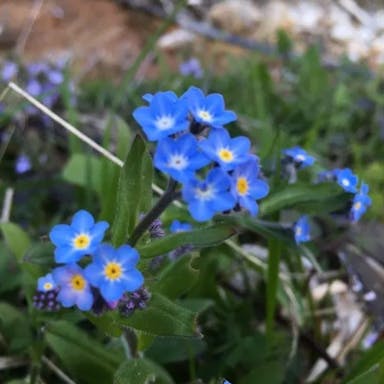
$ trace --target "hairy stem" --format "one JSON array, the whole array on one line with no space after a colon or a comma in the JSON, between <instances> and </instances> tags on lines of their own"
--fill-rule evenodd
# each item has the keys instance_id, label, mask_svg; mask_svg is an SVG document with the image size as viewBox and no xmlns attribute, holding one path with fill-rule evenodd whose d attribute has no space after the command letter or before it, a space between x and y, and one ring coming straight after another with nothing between
<instances>
[{"instance_id":1,"label":"hairy stem","mask_svg":"<svg viewBox=\"0 0 384 384\"><path fill-rule=\"evenodd\" d=\"M172 179L170 179L166 190L157 202L152 208L142 219L138 224L134 230L129 240L129 245L134 246L140 238L148 229L154 220L158 218L162 213L173 201L177 197L178 193L176 192L177 182Z\"/></svg>"}]
</instances>

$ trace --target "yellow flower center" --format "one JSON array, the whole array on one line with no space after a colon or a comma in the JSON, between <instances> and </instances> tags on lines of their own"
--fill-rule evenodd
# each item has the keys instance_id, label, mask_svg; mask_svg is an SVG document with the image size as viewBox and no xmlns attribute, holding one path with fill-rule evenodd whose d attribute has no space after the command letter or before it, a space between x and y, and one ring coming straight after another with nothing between
<instances>
[{"instance_id":1,"label":"yellow flower center","mask_svg":"<svg viewBox=\"0 0 384 384\"><path fill-rule=\"evenodd\" d=\"M106 264L104 268L104 274L107 279L112 280L116 280L120 278L123 272L121 265L121 264L114 262L110 262Z\"/></svg>"},{"instance_id":2,"label":"yellow flower center","mask_svg":"<svg viewBox=\"0 0 384 384\"><path fill-rule=\"evenodd\" d=\"M84 289L86 285L86 281L83 276L79 274L76 274L72 276L70 282L71 287L73 290L80 291L84 290Z\"/></svg>"},{"instance_id":3,"label":"yellow flower center","mask_svg":"<svg viewBox=\"0 0 384 384\"><path fill-rule=\"evenodd\" d=\"M357 203L354 203L353 207L355 210L359 210L361 207L361 203L359 202L355 202Z\"/></svg>"},{"instance_id":4,"label":"yellow flower center","mask_svg":"<svg viewBox=\"0 0 384 384\"><path fill-rule=\"evenodd\" d=\"M45 291L48 291L52 289L53 287L52 283L46 282L43 287Z\"/></svg>"},{"instance_id":5,"label":"yellow flower center","mask_svg":"<svg viewBox=\"0 0 384 384\"><path fill-rule=\"evenodd\" d=\"M226 149L221 149L218 154L219 154L220 159L225 162L231 162L229 161L233 160L233 154L230 150Z\"/></svg>"},{"instance_id":6,"label":"yellow flower center","mask_svg":"<svg viewBox=\"0 0 384 384\"><path fill-rule=\"evenodd\" d=\"M84 249L88 247L90 242L90 239L88 235L84 234L79 234L81 235L76 236L73 241L73 244L76 249Z\"/></svg>"},{"instance_id":7,"label":"yellow flower center","mask_svg":"<svg viewBox=\"0 0 384 384\"><path fill-rule=\"evenodd\" d=\"M243 177L239 177L237 180L237 182L236 186L237 190L240 195L245 195L248 191L249 188L247 179Z\"/></svg>"}]
</instances>

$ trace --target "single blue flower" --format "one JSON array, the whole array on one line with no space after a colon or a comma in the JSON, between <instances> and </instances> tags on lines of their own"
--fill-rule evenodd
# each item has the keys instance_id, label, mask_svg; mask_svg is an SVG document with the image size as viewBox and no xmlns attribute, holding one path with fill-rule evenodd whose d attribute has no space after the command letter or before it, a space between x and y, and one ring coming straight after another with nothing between
<instances>
[{"instance_id":1,"label":"single blue flower","mask_svg":"<svg viewBox=\"0 0 384 384\"><path fill-rule=\"evenodd\" d=\"M171 223L170 228L170 232L172 233L187 232L191 230L192 229L192 225L189 223L183 223L178 220L175 220Z\"/></svg>"},{"instance_id":2,"label":"single blue flower","mask_svg":"<svg viewBox=\"0 0 384 384\"><path fill-rule=\"evenodd\" d=\"M343 169L338 169L334 170L335 176L336 174L337 183L347 192L356 193L357 190L358 178L349 168L345 168Z\"/></svg>"},{"instance_id":3,"label":"single blue flower","mask_svg":"<svg viewBox=\"0 0 384 384\"><path fill-rule=\"evenodd\" d=\"M175 139L169 138L165 138L159 141L154 156L154 164L156 168L169 175L176 180L183 183L194 177L195 171L202 168L210 162L209 158L204 155L199 149L197 139L191 134L185 134Z\"/></svg>"},{"instance_id":4,"label":"single blue flower","mask_svg":"<svg viewBox=\"0 0 384 384\"><path fill-rule=\"evenodd\" d=\"M314 157L310 156L306 151L298 146L294 146L296 147L289 148L284 150L283 153L296 164L301 169L312 165L315 161Z\"/></svg>"},{"instance_id":5,"label":"single blue flower","mask_svg":"<svg viewBox=\"0 0 384 384\"><path fill-rule=\"evenodd\" d=\"M223 384L231 384L229 381L225 380L224 380Z\"/></svg>"},{"instance_id":6,"label":"single blue flower","mask_svg":"<svg viewBox=\"0 0 384 384\"><path fill-rule=\"evenodd\" d=\"M198 123L212 127L219 128L228 123L235 121L237 117L233 111L225 110L225 105L223 95L216 93L210 94L206 96L199 88L192 86L183 94L181 98L187 100L189 110L193 117Z\"/></svg>"},{"instance_id":7,"label":"single blue flower","mask_svg":"<svg viewBox=\"0 0 384 384\"><path fill-rule=\"evenodd\" d=\"M196 78L201 78L203 75L203 71L201 67L200 62L198 59L193 57L186 61L182 62L179 66L179 72L184 76L190 76L190 75Z\"/></svg>"},{"instance_id":8,"label":"single blue flower","mask_svg":"<svg viewBox=\"0 0 384 384\"><path fill-rule=\"evenodd\" d=\"M43 276L38 279L38 291L43 292L47 292L52 290L56 288L57 286L53 278L52 273L48 273L47 275Z\"/></svg>"},{"instance_id":9,"label":"single blue flower","mask_svg":"<svg viewBox=\"0 0 384 384\"><path fill-rule=\"evenodd\" d=\"M32 167L30 160L28 156L24 154L20 154L17 158L15 164L15 170L17 174L22 174L28 172Z\"/></svg>"},{"instance_id":10,"label":"single blue flower","mask_svg":"<svg viewBox=\"0 0 384 384\"><path fill-rule=\"evenodd\" d=\"M317 175L316 182L326 182L335 181L336 179L336 175L335 170L326 170L319 172Z\"/></svg>"},{"instance_id":11,"label":"single blue flower","mask_svg":"<svg viewBox=\"0 0 384 384\"><path fill-rule=\"evenodd\" d=\"M310 227L309 223L308 216L304 215L305 216L301 216L294 226L294 234L295 240L297 244L304 242L306 242L310 240Z\"/></svg>"},{"instance_id":12,"label":"single blue flower","mask_svg":"<svg viewBox=\"0 0 384 384\"><path fill-rule=\"evenodd\" d=\"M175 93L170 91L159 92L151 96L146 95L146 99L149 103L149 105L136 108L133 113L133 117L142 128L146 135L149 141L156 141L176 133L184 131L187 129L189 124L187 106L185 100L178 99Z\"/></svg>"},{"instance_id":13,"label":"single blue flower","mask_svg":"<svg viewBox=\"0 0 384 384\"><path fill-rule=\"evenodd\" d=\"M84 210L79 210L73 217L71 224L72 225L60 224L53 227L49 235L52 242L56 247L55 252L55 259L57 263L72 263L78 261L85 255L92 254L103 240L104 234L109 226L108 222L102 221L95 223L93 216L88 212Z\"/></svg>"},{"instance_id":14,"label":"single blue flower","mask_svg":"<svg viewBox=\"0 0 384 384\"><path fill-rule=\"evenodd\" d=\"M5 61L7 62L4 62L1 72L1 77L4 82L9 82L18 72L18 66L15 62L9 61Z\"/></svg>"},{"instance_id":15,"label":"single blue flower","mask_svg":"<svg viewBox=\"0 0 384 384\"><path fill-rule=\"evenodd\" d=\"M192 217L196 220L201 222L211 219L215 213L226 211L232 209L235 205L235 199L229 191L231 180L227 173L219 168L212 168L209 172L205 180L201 181L196 179L192 179L183 185L182 194L183 199L188 203L188 209Z\"/></svg>"},{"instance_id":16,"label":"single blue flower","mask_svg":"<svg viewBox=\"0 0 384 384\"><path fill-rule=\"evenodd\" d=\"M77 264L73 263L64 266L55 268L52 272L53 278L55 282L59 287L59 292L56 300L61 303L63 307L67 308L76 305L81 310L86 311L92 308L93 302L93 295L92 295L89 283L84 275L84 272Z\"/></svg>"},{"instance_id":17,"label":"single blue flower","mask_svg":"<svg viewBox=\"0 0 384 384\"><path fill-rule=\"evenodd\" d=\"M135 249L127 245L123 245L117 249L108 244L101 244L93 256L93 262L85 268L85 275L92 285L100 289L100 292L104 299L109 302L119 300L125 292L133 292L142 286L144 282L143 275L135 267L139 259L139 254Z\"/></svg>"},{"instance_id":18,"label":"single blue flower","mask_svg":"<svg viewBox=\"0 0 384 384\"><path fill-rule=\"evenodd\" d=\"M366 211L367 209L372 203L371 199L368 194L369 190L369 186L366 184L362 182L360 189L360 190L354 197L352 205L350 212L350 217L352 222L357 222Z\"/></svg>"},{"instance_id":19,"label":"single blue flower","mask_svg":"<svg viewBox=\"0 0 384 384\"><path fill-rule=\"evenodd\" d=\"M217 162L223 170L229 171L234 169L238 165L247 162L250 158L250 149L251 145L250 140L246 137L242 136L231 138L227 130L222 128L211 131L207 139L202 140L200 143L201 150L212 160Z\"/></svg>"},{"instance_id":20,"label":"single blue flower","mask_svg":"<svg viewBox=\"0 0 384 384\"><path fill-rule=\"evenodd\" d=\"M258 163L253 157L249 161L236 167L231 177L232 181L231 186L231 192L239 205L249 211L252 215L256 215L258 212L258 205L255 201L266 196L269 192L269 187L267 183L259 178L258 179L259 171Z\"/></svg>"}]
</instances>

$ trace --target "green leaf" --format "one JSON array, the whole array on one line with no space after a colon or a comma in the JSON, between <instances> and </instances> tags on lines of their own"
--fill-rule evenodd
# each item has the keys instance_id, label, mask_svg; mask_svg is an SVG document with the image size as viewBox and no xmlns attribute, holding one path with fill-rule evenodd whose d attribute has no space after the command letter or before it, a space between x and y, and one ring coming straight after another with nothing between
<instances>
[{"instance_id":1,"label":"green leaf","mask_svg":"<svg viewBox=\"0 0 384 384\"><path fill-rule=\"evenodd\" d=\"M194 338L180 338L162 337L160 338L156 338L150 347L146 352L146 356L154 360L159 363L164 364L179 362L194 358L205 350L207 346L203 340Z\"/></svg>"},{"instance_id":2,"label":"green leaf","mask_svg":"<svg viewBox=\"0 0 384 384\"><path fill-rule=\"evenodd\" d=\"M16 352L24 353L32 343L32 335L26 314L17 309L9 304L4 302L0 302L0 334L4 337L8 352L13 353L18 353Z\"/></svg>"},{"instance_id":3,"label":"green leaf","mask_svg":"<svg viewBox=\"0 0 384 384\"><path fill-rule=\"evenodd\" d=\"M199 275L199 271L193 268L192 264L195 257L186 255L171 263L167 267L162 270L158 276L158 280L150 287L156 292L161 293L170 298L177 298L188 291L196 282Z\"/></svg>"},{"instance_id":4,"label":"green leaf","mask_svg":"<svg viewBox=\"0 0 384 384\"><path fill-rule=\"evenodd\" d=\"M100 194L102 193L102 176L101 159L93 155L89 154L74 153L70 158L63 169L62 174L63 179L70 183L86 188L90 188L94 191Z\"/></svg>"},{"instance_id":5,"label":"green leaf","mask_svg":"<svg viewBox=\"0 0 384 384\"><path fill-rule=\"evenodd\" d=\"M209 247L217 245L221 243L236 233L236 230L232 227L234 226L219 224L218 225L186 232L183 232L171 234L158 240L153 241L148 245L137 248L142 258L150 258L167 253L168 252L181 246L188 245L198 248Z\"/></svg>"},{"instance_id":6,"label":"green leaf","mask_svg":"<svg viewBox=\"0 0 384 384\"><path fill-rule=\"evenodd\" d=\"M31 244L31 241L27 233L16 224L9 222L4 223L0 223L0 228L4 237L6 243L9 248L19 262L21 262L23 257L27 251Z\"/></svg>"},{"instance_id":7,"label":"green leaf","mask_svg":"<svg viewBox=\"0 0 384 384\"><path fill-rule=\"evenodd\" d=\"M322 213L331 211L345 204L346 199L350 198L350 196L342 191L340 187L335 183L321 183L312 185L296 183L285 186L281 189L271 194L260 203L260 215L268 215L281 210L282 209L295 207L310 210L311 212L316 211Z\"/></svg>"},{"instance_id":8,"label":"green leaf","mask_svg":"<svg viewBox=\"0 0 384 384\"><path fill-rule=\"evenodd\" d=\"M3 243L2 241L0 244L0 279L1 283L0 286L0 293L10 291L20 286L21 280L22 275L17 261Z\"/></svg>"},{"instance_id":9,"label":"green leaf","mask_svg":"<svg viewBox=\"0 0 384 384\"><path fill-rule=\"evenodd\" d=\"M348 384L382 384L384 378L382 374L382 369L379 364L375 364L366 371L353 379L345 383Z\"/></svg>"},{"instance_id":10,"label":"green leaf","mask_svg":"<svg viewBox=\"0 0 384 384\"><path fill-rule=\"evenodd\" d=\"M161 367L150 360L142 358L143 359L135 359L129 360L125 362L119 367L114 376L113 384L148 384L152 383L161 384L173 384L174 382L167 372Z\"/></svg>"},{"instance_id":11,"label":"green leaf","mask_svg":"<svg viewBox=\"0 0 384 384\"><path fill-rule=\"evenodd\" d=\"M143 173L148 171L148 162L145 144L141 136L137 135L134 140L120 175L116 201L116 210L112 230L112 241L115 246L123 244L134 228L138 220L140 209L143 205L143 197L148 195L147 190L150 186L143 187L143 183L148 181L151 177Z\"/></svg>"},{"instance_id":12,"label":"green leaf","mask_svg":"<svg viewBox=\"0 0 384 384\"><path fill-rule=\"evenodd\" d=\"M59 321L48 324L47 328L46 337L47 342L51 349L58 355L64 366L70 373L83 382L92 384L95 383L108 383L112 382L114 372L123 358L123 355L114 350L109 352L104 345L92 339L85 333L70 323L63 321Z\"/></svg>"},{"instance_id":13,"label":"green leaf","mask_svg":"<svg viewBox=\"0 0 384 384\"><path fill-rule=\"evenodd\" d=\"M127 326L153 335L164 336L197 336L195 320L196 314L193 312L177 304L166 297L158 293L154 293L147 305L147 308L143 310L137 311L130 317L125 317L119 314L115 321L122 326Z\"/></svg>"},{"instance_id":14,"label":"green leaf","mask_svg":"<svg viewBox=\"0 0 384 384\"><path fill-rule=\"evenodd\" d=\"M375 345L365 352L361 358L357 361L351 369L350 373L346 377L345 383L349 382L366 372L372 367L376 365L380 362L384 361L384 341L378 341Z\"/></svg>"},{"instance_id":15,"label":"green leaf","mask_svg":"<svg viewBox=\"0 0 384 384\"><path fill-rule=\"evenodd\" d=\"M116 208L116 197L120 172L120 167L108 159L101 159L102 162L101 167L101 184L100 188L102 192L100 195L101 211L100 218L109 222L113 222L113 218ZM126 159L131 141L131 131L127 124L119 117L115 115L111 115L108 120L105 130L103 141L103 146L106 148L110 147L111 137L112 136L117 136L116 143L116 156L121 159ZM113 135L113 131L117 131L115 135ZM107 184L108 188L104 188Z\"/></svg>"}]
</instances>

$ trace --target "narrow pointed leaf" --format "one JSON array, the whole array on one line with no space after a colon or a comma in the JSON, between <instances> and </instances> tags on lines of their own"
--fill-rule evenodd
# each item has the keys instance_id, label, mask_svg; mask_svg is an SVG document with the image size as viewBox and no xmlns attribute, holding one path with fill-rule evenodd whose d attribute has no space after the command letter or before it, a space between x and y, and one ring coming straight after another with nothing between
<instances>
[{"instance_id":1,"label":"narrow pointed leaf","mask_svg":"<svg viewBox=\"0 0 384 384\"><path fill-rule=\"evenodd\" d=\"M25 254L30 246L31 242L30 238L24 230L16 224L10 222L0 223L0 229L4 237L6 243L8 247L14 255L19 262L21 262Z\"/></svg>"},{"instance_id":2,"label":"narrow pointed leaf","mask_svg":"<svg viewBox=\"0 0 384 384\"><path fill-rule=\"evenodd\" d=\"M189 245L198 248L208 247L217 245L234 235L236 231L232 225L219 225L187 232L174 233L155 241L153 241L148 245L137 248L142 258L151 258L168 252L180 246Z\"/></svg>"}]
</instances>

